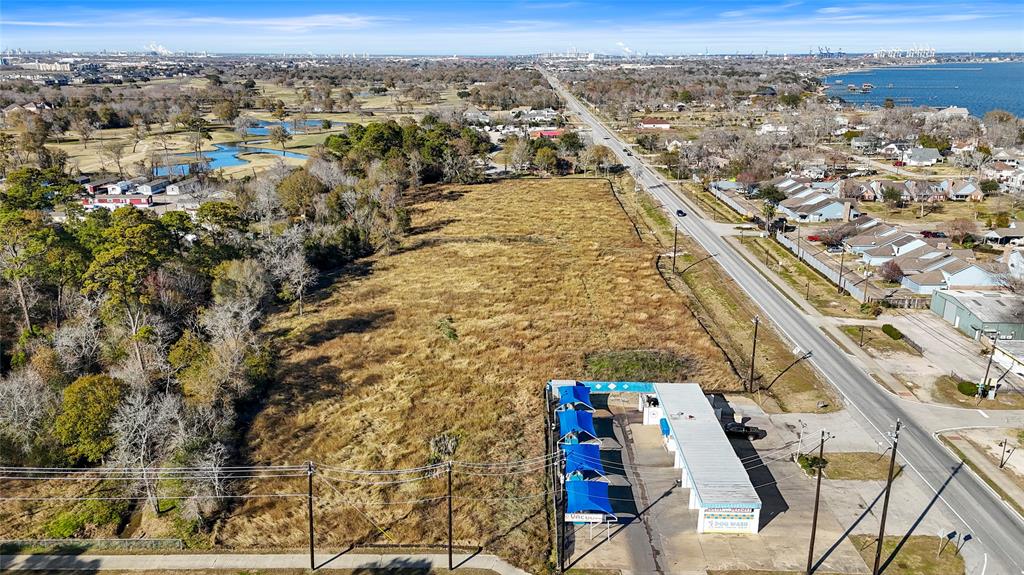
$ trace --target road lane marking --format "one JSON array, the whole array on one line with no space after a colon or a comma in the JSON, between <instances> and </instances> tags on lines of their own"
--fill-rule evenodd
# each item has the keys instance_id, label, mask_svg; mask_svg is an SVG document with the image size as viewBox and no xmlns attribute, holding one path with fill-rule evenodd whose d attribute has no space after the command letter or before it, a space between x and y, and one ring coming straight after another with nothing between
<instances>
[{"instance_id":1,"label":"road lane marking","mask_svg":"<svg viewBox=\"0 0 1024 575\"><path fill-rule=\"evenodd\" d=\"M978 409L977 411L984 417L987 419L990 417L982 410Z\"/></svg>"}]
</instances>

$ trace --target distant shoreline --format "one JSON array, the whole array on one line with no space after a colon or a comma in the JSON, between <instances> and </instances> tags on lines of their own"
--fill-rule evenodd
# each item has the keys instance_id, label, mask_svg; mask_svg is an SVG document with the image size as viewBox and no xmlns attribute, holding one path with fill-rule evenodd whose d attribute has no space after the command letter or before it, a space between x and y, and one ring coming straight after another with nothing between
<instances>
[{"instance_id":1,"label":"distant shoreline","mask_svg":"<svg viewBox=\"0 0 1024 575\"><path fill-rule=\"evenodd\" d=\"M978 59L980 60L941 62L912 62L902 63L896 62L889 64L875 64L857 67L845 67L818 78L823 85L827 85L826 78L831 76L884 69L944 66L959 64L963 65L986 64L1011 64L1024 62L1024 59L1001 60L995 61Z\"/></svg>"}]
</instances>

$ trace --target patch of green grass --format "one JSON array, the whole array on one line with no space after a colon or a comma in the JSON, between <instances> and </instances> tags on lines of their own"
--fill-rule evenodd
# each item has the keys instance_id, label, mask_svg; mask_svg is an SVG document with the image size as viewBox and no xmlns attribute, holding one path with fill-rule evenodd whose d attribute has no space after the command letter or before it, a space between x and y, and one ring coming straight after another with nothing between
<instances>
[{"instance_id":1,"label":"patch of green grass","mask_svg":"<svg viewBox=\"0 0 1024 575\"><path fill-rule=\"evenodd\" d=\"M585 359L587 375L590 378L602 381L654 381L661 382L680 381L692 373L692 368L685 359L670 352L655 350L616 351L598 352L587 355Z\"/></svg>"}]
</instances>

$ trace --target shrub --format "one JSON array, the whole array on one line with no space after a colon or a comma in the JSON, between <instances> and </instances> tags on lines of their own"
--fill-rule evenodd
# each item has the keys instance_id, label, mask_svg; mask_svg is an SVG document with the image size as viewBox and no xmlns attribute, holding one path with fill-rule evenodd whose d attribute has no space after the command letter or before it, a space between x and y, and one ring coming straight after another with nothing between
<instances>
[{"instance_id":1,"label":"shrub","mask_svg":"<svg viewBox=\"0 0 1024 575\"><path fill-rule=\"evenodd\" d=\"M900 340L904 337L902 333L897 328L890 324L884 324L881 329L887 335L894 340Z\"/></svg>"},{"instance_id":2,"label":"shrub","mask_svg":"<svg viewBox=\"0 0 1024 575\"><path fill-rule=\"evenodd\" d=\"M446 317L437 321L436 327L443 337L444 337L450 341L454 341L458 339L458 335L453 323L453 319L450 317Z\"/></svg>"},{"instance_id":3,"label":"shrub","mask_svg":"<svg viewBox=\"0 0 1024 575\"><path fill-rule=\"evenodd\" d=\"M823 469L827 466L828 462L827 458L822 458L815 455L802 454L798 458L798 463L803 470L809 474L813 475L813 469Z\"/></svg>"},{"instance_id":4,"label":"shrub","mask_svg":"<svg viewBox=\"0 0 1024 575\"><path fill-rule=\"evenodd\" d=\"M957 384L957 388L960 393L964 395L969 397L973 397L977 396L978 390L978 384L968 381L959 381Z\"/></svg>"},{"instance_id":5,"label":"shrub","mask_svg":"<svg viewBox=\"0 0 1024 575\"><path fill-rule=\"evenodd\" d=\"M872 302L861 304L860 309L861 313L875 317L878 317L882 312L882 304L876 301L872 301Z\"/></svg>"},{"instance_id":6,"label":"shrub","mask_svg":"<svg viewBox=\"0 0 1024 575\"><path fill-rule=\"evenodd\" d=\"M89 528L108 526L117 526L128 511L128 505L126 501L89 500L70 510L62 512L49 521L44 527L46 535L51 538L61 539L73 537L82 534Z\"/></svg>"}]
</instances>

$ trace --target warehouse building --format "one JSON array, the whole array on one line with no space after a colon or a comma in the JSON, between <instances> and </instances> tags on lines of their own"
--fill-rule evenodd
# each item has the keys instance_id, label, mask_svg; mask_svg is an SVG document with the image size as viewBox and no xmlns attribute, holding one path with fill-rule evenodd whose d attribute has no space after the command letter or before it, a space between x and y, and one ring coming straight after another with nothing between
<instances>
[{"instance_id":1,"label":"warehouse building","mask_svg":"<svg viewBox=\"0 0 1024 575\"><path fill-rule=\"evenodd\" d=\"M933 293L930 307L932 311L963 333L972 338L979 339L983 335L992 340L1024 340L1024 297L1003 291L957 290L940 290Z\"/></svg>"}]
</instances>

